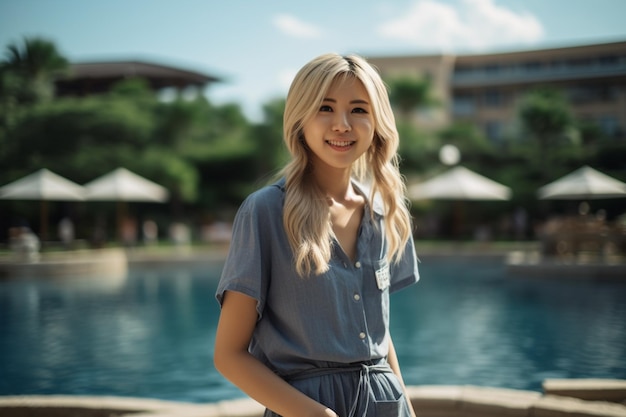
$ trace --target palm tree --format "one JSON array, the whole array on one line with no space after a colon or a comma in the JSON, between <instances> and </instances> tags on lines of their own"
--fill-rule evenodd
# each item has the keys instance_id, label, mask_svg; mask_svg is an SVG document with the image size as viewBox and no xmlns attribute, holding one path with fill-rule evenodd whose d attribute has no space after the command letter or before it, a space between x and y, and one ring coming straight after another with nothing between
<instances>
[{"instance_id":1,"label":"palm tree","mask_svg":"<svg viewBox=\"0 0 626 417\"><path fill-rule=\"evenodd\" d=\"M5 54L5 58L0 64L0 72L14 74L21 82L20 92L17 98L19 102L27 104L51 98L54 92L54 79L68 70L69 64L68 60L59 53L54 43L41 38L24 38L22 45L14 43L8 45Z\"/></svg>"}]
</instances>

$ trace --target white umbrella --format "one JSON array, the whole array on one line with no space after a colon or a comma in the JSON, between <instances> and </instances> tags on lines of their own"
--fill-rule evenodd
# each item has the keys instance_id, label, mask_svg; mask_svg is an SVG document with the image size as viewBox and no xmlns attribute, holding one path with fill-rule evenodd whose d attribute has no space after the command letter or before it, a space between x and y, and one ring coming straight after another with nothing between
<instances>
[{"instance_id":1,"label":"white umbrella","mask_svg":"<svg viewBox=\"0 0 626 417\"><path fill-rule=\"evenodd\" d=\"M583 166L577 170L555 181L543 186L538 191L539 199L552 199L579 200L626 197L626 183L619 181L588 166Z\"/></svg>"},{"instance_id":2,"label":"white umbrella","mask_svg":"<svg viewBox=\"0 0 626 417\"><path fill-rule=\"evenodd\" d=\"M87 200L98 201L122 201L163 202L167 200L169 193L165 188L124 168L117 168L117 169L84 185Z\"/></svg>"},{"instance_id":3,"label":"white umbrella","mask_svg":"<svg viewBox=\"0 0 626 417\"><path fill-rule=\"evenodd\" d=\"M47 201L79 201L84 200L84 188L81 186L44 168L22 178L8 184L0 188L0 199L13 200L40 200L40 235L43 240L47 239L47 228L48 224L47 211Z\"/></svg>"},{"instance_id":4,"label":"white umbrella","mask_svg":"<svg viewBox=\"0 0 626 417\"><path fill-rule=\"evenodd\" d=\"M457 166L441 174L422 183L414 184L408 187L408 194L411 199L416 200L434 199L447 200L509 200L511 193L510 188L474 172L462 166Z\"/></svg>"},{"instance_id":5,"label":"white umbrella","mask_svg":"<svg viewBox=\"0 0 626 417\"><path fill-rule=\"evenodd\" d=\"M84 185L87 200L96 201L117 201L117 221L118 233L122 236L123 221L125 217L125 202L163 202L167 201L169 194L165 188L124 168L119 168Z\"/></svg>"},{"instance_id":6,"label":"white umbrella","mask_svg":"<svg viewBox=\"0 0 626 417\"><path fill-rule=\"evenodd\" d=\"M0 199L23 200L44 200L69 201L84 200L84 191L83 187L44 168L29 175L6 185L0 188Z\"/></svg>"}]
</instances>

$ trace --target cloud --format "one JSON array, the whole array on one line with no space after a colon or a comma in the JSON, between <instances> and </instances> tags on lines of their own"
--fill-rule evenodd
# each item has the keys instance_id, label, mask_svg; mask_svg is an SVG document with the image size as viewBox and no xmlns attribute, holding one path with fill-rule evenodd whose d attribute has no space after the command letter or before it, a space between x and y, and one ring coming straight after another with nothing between
<instances>
[{"instance_id":1,"label":"cloud","mask_svg":"<svg viewBox=\"0 0 626 417\"><path fill-rule=\"evenodd\" d=\"M302 21L294 16L285 14L275 15L273 19L274 26L287 35L299 38L315 39L321 37L322 31L314 25Z\"/></svg>"},{"instance_id":2,"label":"cloud","mask_svg":"<svg viewBox=\"0 0 626 417\"><path fill-rule=\"evenodd\" d=\"M544 30L539 20L531 14L524 12L517 12L495 4L495 0L463 0L459 6L455 7L436 0L416 0L408 12L401 17L385 22L378 27L378 34L383 37L407 42L413 46L445 51L460 49L484 50L499 45L530 44L538 41L544 36Z\"/></svg>"}]
</instances>

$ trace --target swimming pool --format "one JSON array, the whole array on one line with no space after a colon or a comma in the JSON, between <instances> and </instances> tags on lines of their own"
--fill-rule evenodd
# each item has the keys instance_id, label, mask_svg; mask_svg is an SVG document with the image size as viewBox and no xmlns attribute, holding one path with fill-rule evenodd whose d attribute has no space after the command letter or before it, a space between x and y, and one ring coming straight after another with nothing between
<instances>
[{"instance_id":1,"label":"swimming pool","mask_svg":"<svg viewBox=\"0 0 626 417\"><path fill-rule=\"evenodd\" d=\"M211 402L243 395L217 373L212 366L212 349L218 314L214 293L221 266L196 266L172 265L158 268L132 268L125 279L117 281L87 279L57 280L26 279L0 282L0 395L39 394L102 395L146 397L195 402ZM407 384L475 385L539 390L545 378L626 378L626 284L621 282L559 279L530 280L508 277L501 262L469 258L459 260L425 258L421 264L422 281L418 284L392 296L392 332Z\"/></svg>"}]
</instances>

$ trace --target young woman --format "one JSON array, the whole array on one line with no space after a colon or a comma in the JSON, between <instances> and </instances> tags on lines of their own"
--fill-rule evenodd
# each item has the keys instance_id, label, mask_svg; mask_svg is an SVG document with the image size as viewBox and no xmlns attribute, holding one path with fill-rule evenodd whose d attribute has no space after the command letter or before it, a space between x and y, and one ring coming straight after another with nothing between
<instances>
[{"instance_id":1,"label":"young woman","mask_svg":"<svg viewBox=\"0 0 626 417\"><path fill-rule=\"evenodd\" d=\"M228 379L267 408L266 416L302 417L315 416L336 416L407 417L415 415L407 398L389 328L389 294L416 282L419 277L403 183L397 163L398 136L386 89L378 73L361 57L326 54L312 60L298 72L288 93L284 117L284 138L292 157L277 182L253 193L242 204L235 219L231 246L217 291L217 298L222 308L216 336L214 359L216 368Z\"/></svg>"}]
</instances>

